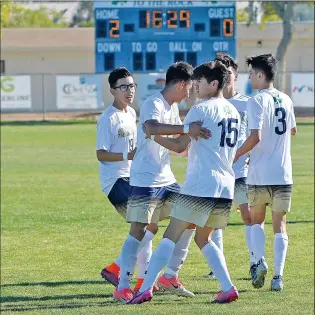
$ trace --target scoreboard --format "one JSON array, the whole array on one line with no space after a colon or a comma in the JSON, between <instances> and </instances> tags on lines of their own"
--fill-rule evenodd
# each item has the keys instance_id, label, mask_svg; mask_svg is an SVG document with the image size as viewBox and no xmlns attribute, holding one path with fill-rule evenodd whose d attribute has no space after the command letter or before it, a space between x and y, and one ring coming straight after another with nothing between
<instances>
[{"instance_id":1,"label":"scoreboard","mask_svg":"<svg viewBox=\"0 0 315 315\"><path fill-rule=\"evenodd\" d=\"M134 73L165 72L171 63L178 61L186 61L194 66L215 58L217 53L226 52L235 58L236 52L236 7L235 2L203 1L130 1L94 2L95 30L95 53L96 73L105 73L123 65Z\"/></svg>"}]
</instances>

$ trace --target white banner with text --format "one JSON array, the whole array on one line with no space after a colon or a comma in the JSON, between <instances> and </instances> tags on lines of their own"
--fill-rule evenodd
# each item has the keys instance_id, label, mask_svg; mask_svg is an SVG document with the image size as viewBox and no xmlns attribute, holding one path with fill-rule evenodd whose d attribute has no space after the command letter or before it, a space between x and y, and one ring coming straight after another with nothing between
<instances>
[{"instance_id":1,"label":"white banner with text","mask_svg":"<svg viewBox=\"0 0 315 315\"><path fill-rule=\"evenodd\" d=\"M57 76L56 79L57 109L96 109L101 107L101 77L93 75L85 75L83 76Z\"/></svg>"},{"instance_id":2,"label":"white banner with text","mask_svg":"<svg viewBox=\"0 0 315 315\"><path fill-rule=\"evenodd\" d=\"M32 105L31 94L31 76L1 76L1 109L30 109Z\"/></svg>"}]
</instances>

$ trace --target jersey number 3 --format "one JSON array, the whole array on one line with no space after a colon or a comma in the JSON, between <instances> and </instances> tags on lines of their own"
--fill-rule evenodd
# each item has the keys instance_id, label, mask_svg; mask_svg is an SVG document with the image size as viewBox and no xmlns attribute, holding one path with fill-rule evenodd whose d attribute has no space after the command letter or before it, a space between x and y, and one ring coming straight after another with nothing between
<instances>
[{"instance_id":1,"label":"jersey number 3","mask_svg":"<svg viewBox=\"0 0 315 315\"><path fill-rule=\"evenodd\" d=\"M229 147L233 147L237 144L238 134L238 129L235 127L233 127L233 124L238 124L238 119L232 118L227 118L229 119L223 118L218 124L218 126L222 126L221 135L220 146L223 147L225 146L225 142ZM233 137L233 143L232 140L232 134L234 134Z\"/></svg>"},{"instance_id":2,"label":"jersey number 3","mask_svg":"<svg viewBox=\"0 0 315 315\"><path fill-rule=\"evenodd\" d=\"M275 128L275 133L279 135L281 135L285 133L287 128L286 127L286 112L284 108L280 107L279 108L275 108L275 116L278 117L278 122L282 124L281 130L278 126L276 127Z\"/></svg>"}]
</instances>

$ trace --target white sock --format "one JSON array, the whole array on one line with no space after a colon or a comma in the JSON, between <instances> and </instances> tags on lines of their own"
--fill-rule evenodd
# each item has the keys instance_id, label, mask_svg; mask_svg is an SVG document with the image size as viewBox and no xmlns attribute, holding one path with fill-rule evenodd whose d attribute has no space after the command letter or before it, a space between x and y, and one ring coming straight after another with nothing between
<instances>
[{"instance_id":1,"label":"white sock","mask_svg":"<svg viewBox=\"0 0 315 315\"><path fill-rule=\"evenodd\" d=\"M116 258L117 259L113 262L120 267L121 263L121 252L120 255Z\"/></svg>"},{"instance_id":2,"label":"white sock","mask_svg":"<svg viewBox=\"0 0 315 315\"><path fill-rule=\"evenodd\" d=\"M274 275L277 276L283 276L283 273L285 262L288 246L288 238L287 234L281 233L276 233L274 236Z\"/></svg>"},{"instance_id":3,"label":"white sock","mask_svg":"<svg viewBox=\"0 0 315 315\"><path fill-rule=\"evenodd\" d=\"M148 230L146 230L144 237L139 247L143 247L139 250L138 255L138 261L137 259L138 267L138 278L144 278L146 269L151 257L152 253L152 239L154 238L155 234Z\"/></svg>"},{"instance_id":4,"label":"white sock","mask_svg":"<svg viewBox=\"0 0 315 315\"><path fill-rule=\"evenodd\" d=\"M171 258L168 264L164 273L164 274L166 278L177 277L180 269L182 265L185 261L189 251L188 249L192 239L195 229L186 229L176 244Z\"/></svg>"},{"instance_id":5,"label":"white sock","mask_svg":"<svg viewBox=\"0 0 315 315\"><path fill-rule=\"evenodd\" d=\"M215 229L212 234L211 238L212 242L214 242L219 249L223 252L223 233L222 229Z\"/></svg>"},{"instance_id":6,"label":"white sock","mask_svg":"<svg viewBox=\"0 0 315 315\"><path fill-rule=\"evenodd\" d=\"M167 238L163 238L154 253L153 253L147 268L146 277L145 275L144 281L139 291L139 292L143 292L148 289L153 287L154 283L155 283L160 272L163 268L169 261L172 255L173 251L175 247L175 243Z\"/></svg>"},{"instance_id":7,"label":"white sock","mask_svg":"<svg viewBox=\"0 0 315 315\"><path fill-rule=\"evenodd\" d=\"M151 231L147 230L146 231L142 240L139 247L138 248L138 255L142 249L146 244L146 243L154 238L155 234L154 235Z\"/></svg>"},{"instance_id":8,"label":"white sock","mask_svg":"<svg viewBox=\"0 0 315 315\"><path fill-rule=\"evenodd\" d=\"M225 258L223 253L217 246L214 242L210 241L209 243L204 246L201 250L207 261L209 266L213 272L215 276L219 282L221 287L221 290L225 292L230 290L233 285L230 278L228 270L226 264Z\"/></svg>"},{"instance_id":9,"label":"white sock","mask_svg":"<svg viewBox=\"0 0 315 315\"><path fill-rule=\"evenodd\" d=\"M265 256L265 234L263 229L261 225L260 224L256 224L251 226L251 239L252 249L254 253L255 259L258 261Z\"/></svg>"},{"instance_id":10,"label":"white sock","mask_svg":"<svg viewBox=\"0 0 315 315\"><path fill-rule=\"evenodd\" d=\"M138 248L140 244L140 241L130 235L128 235L127 239L123 245L121 253L121 260L120 279L118 287L118 291L119 290L130 287L130 281L133 275L137 260L137 254Z\"/></svg>"},{"instance_id":11,"label":"white sock","mask_svg":"<svg viewBox=\"0 0 315 315\"><path fill-rule=\"evenodd\" d=\"M251 236L251 227L250 225L246 225L244 226L245 230L245 233L247 245L249 251L250 259L250 265L252 265L256 263L256 262L253 250L252 251Z\"/></svg>"}]
</instances>

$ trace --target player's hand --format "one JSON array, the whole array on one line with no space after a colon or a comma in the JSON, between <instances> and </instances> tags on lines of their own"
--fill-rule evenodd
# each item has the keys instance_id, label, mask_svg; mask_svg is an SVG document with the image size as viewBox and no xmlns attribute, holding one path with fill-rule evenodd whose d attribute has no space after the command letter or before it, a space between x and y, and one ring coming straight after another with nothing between
<instances>
[{"instance_id":1,"label":"player's hand","mask_svg":"<svg viewBox=\"0 0 315 315\"><path fill-rule=\"evenodd\" d=\"M134 156L136 152L137 148L134 149L128 153L128 160L133 160Z\"/></svg>"},{"instance_id":2,"label":"player's hand","mask_svg":"<svg viewBox=\"0 0 315 315\"><path fill-rule=\"evenodd\" d=\"M203 124L200 122L193 122L191 125L190 123L188 135L196 140L198 140L198 136L200 138L207 139L211 137L212 136L211 131L206 128L200 126Z\"/></svg>"}]
</instances>

